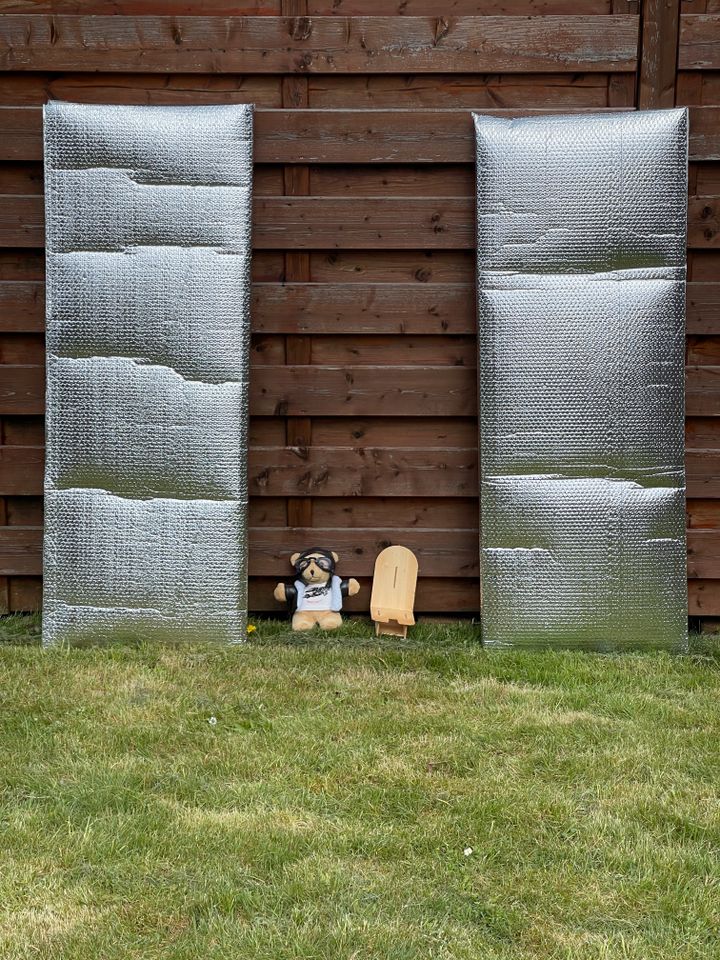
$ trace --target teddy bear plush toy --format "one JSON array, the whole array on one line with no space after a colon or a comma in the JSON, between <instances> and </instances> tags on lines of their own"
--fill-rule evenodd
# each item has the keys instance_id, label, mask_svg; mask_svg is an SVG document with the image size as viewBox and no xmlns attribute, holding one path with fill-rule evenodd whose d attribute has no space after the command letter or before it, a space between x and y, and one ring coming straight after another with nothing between
<instances>
[{"instance_id":1,"label":"teddy bear plush toy","mask_svg":"<svg viewBox=\"0 0 720 960\"><path fill-rule=\"evenodd\" d=\"M275 600L286 603L292 615L292 631L308 630L316 625L325 630L335 629L341 625L342 597L356 595L361 587L356 579L342 579L334 573L339 558L336 553L320 548L313 548L292 555L290 561L295 569L296 577L292 584L278 583L274 591Z\"/></svg>"}]
</instances>

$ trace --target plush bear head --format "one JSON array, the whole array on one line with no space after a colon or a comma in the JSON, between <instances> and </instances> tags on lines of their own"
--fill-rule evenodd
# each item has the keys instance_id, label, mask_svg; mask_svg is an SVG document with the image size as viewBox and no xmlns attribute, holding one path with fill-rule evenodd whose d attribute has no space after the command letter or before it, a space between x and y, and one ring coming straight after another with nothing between
<instances>
[{"instance_id":1,"label":"plush bear head","mask_svg":"<svg viewBox=\"0 0 720 960\"><path fill-rule=\"evenodd\" d=\"M335 571L335 566L340 558L334 552L319 548L313 548L300 553L294 553L289 560L295 569L297 577L307 584L317 584L324 583L331 579Z\"/></svg>"}]
</instances>

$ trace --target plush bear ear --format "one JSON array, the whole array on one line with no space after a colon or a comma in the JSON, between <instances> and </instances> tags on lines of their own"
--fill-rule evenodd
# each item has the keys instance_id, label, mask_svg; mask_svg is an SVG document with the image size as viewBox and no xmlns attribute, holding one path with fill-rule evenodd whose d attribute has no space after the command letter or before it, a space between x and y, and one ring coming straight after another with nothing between
<instances>
[{"instance_id":1,"label":"plush bear ear","mask_svg":"<svg viewBox=\"0 0 720 960\"><path fill-rule=\"evenodd\" d=\"M337 553L333 552L331 552L331 554L336 564L339 562L339 557Z\"/></svg>"},{"instance_id":2,"label":"plush bear ear","mask_svg":"<svg viewBox=\"0 0 720 960\"><path fill-rule=\"evenodd\" d=\"M296 563L299 558L300 558L301 554L300 552L295 552L290 558L290 564L294 567Z\"/></svg>"}]
</instances>

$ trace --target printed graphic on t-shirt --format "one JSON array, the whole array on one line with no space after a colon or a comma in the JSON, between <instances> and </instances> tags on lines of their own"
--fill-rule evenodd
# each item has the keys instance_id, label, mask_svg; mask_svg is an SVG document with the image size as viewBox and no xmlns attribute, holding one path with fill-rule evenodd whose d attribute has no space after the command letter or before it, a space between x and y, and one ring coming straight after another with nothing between
<instances>
[{"instance_id":1,"label":"printed graphic on t-shirt","mask_svg":"<svg viewBox=\"0 0 720 960\"><path fill-rule=\"evenodd\" d=\"M322 584L312 584L306 585L301 603L298 609L305 610L331 610L331 584L329 581Z\"/></svg>"}]
</instances>

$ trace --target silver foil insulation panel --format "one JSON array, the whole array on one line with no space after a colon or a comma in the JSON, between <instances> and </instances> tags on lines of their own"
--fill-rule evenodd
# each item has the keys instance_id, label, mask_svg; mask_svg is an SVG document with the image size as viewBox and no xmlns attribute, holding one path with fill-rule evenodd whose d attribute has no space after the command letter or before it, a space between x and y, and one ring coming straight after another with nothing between
<instances>
[{"instance_id":1,"label":"silver foil insulation panel","mask_svg":"<svg viewBox=\"0 0 720 960\"><path fill-rule=\"evenodd\" d=\"M252 162L252 107L243 106L175 107L94 106L54 102L45 107L44 126L46 183L47 399L43 634L45 642L105 642L136 638L244 640L246 631L247 581L247 451Z\"/></svg>"},{"instance_id":2,"label":"silver foil insulation panel","mask_svg":"<svg viewBox=\"0 0 720 960\"><path fill-rule=\"evenodd\" d=\"M687 115L685 110L504 120L476 115L479 368L481 476L481 573L484 641L496 645L553 644L602 647L683 647L688 633L684 496L684 305L687 176Z\"/></svg>"}]
</instances>

